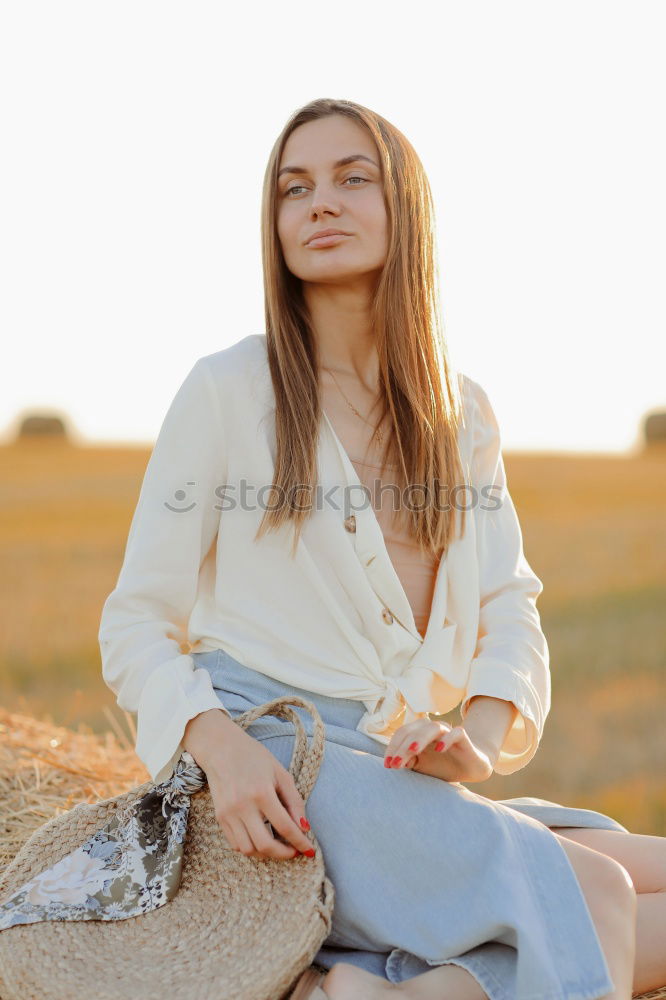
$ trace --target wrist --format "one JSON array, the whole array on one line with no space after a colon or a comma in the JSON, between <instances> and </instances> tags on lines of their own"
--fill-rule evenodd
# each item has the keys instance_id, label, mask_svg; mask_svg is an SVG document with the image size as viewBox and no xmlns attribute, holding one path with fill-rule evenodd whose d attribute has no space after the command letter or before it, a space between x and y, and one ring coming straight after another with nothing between
<instances>
[{"instance_id":1,"label":"wrist","mask_svg":"<svg viewBox=\"0 0 666 1000\"><path fill-rule=\"evenodd\" d=\"M501 748L512 726L518 710L514 704L510 701L489 696L481 696L477 695L470 700L467 713L462 725L471 741L488 756L494 768L500 754Z\"/></svg>"},{"instance_id":2,"label":"wrist","mask_svg":"<svg viewBox=\"0 0 666 1000\"><path fill-rule=\"evenodd\" d=\"M198 760L204 756L207 747L215 744L223 732L226 740L230 733L243 732L230 716L221 708L212 708L199 713L187 722L180 744Z\"/></svg>"},{"instance_id":3,"label":"wrist","mask_svg":"<svg viewBox=\"0 0 666 1000\"><path fill-rule=\"evenodd\" d=\"M471 742L488 757L494 769L499 756L501 748L495 740L490 739L486 733L472 720L465 720L461 725L467 734Z\"/></svg>"}]
</instances>

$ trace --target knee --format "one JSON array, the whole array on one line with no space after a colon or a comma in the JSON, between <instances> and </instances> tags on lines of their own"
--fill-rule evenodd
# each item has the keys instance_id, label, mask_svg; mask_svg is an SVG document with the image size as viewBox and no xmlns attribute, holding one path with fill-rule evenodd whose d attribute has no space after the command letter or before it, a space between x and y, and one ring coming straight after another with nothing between
<instances>
[{"instance_id":1,"label":"knee","mask_svg":"<svg viewBox=\"0 0 666 1000\"><path fill-rule=\"evenodd\" d=\"M637 907L637 895L633 881L627 869L620 863L614 859L597 852L597 857L593 858L591 865L592 870L591 879L593 890L599 901L608 906L614 906L624 913L630 913L635 915Z\"/></svg>"}]
</instances>

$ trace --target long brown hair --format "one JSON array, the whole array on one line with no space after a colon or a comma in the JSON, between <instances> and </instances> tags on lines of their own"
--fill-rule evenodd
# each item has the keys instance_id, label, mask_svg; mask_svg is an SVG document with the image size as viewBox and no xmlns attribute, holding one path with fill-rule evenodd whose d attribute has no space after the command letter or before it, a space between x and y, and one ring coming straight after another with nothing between
<instances>
[{"instance_id":1,"label":"long brown hair","mask_svg":"<svg viewBox=\"0 0 666 1000\"><path fill-rule=\"evenodd\" d=\"M284 498L278 504L272 499L262 519L256 537L292 521L295 547L309 512L300 499L288 504L285 498L298 496L300 489L314 490L317 465L317 441L322 413L319 394L317 344L302 292L302 282L287 269L277 231L277 181L283 148L291 132L304 123L333 115L344 115L368 130L376 145L381 165L389 230L388 252L372 305L371 321L379 361L381 410L376 427L388 412L390 429L382 461L394 460L400 490L415 483L426 504L399 504L398 527L406 527L422 549L439 558L448 547L455 531L456 505L449 499L455 486L464 482L457 440L462 410L459 382L452 375L440 319L434 214L430 185L419 157L405 136L383 117L359 104L347 100L316 99L292 114L272 147L264 177L261 217L267 354L276 403L275 418L276 456L272 495ZM462 531L466 511L462 509Z\"/></svg>"}]
</instances>

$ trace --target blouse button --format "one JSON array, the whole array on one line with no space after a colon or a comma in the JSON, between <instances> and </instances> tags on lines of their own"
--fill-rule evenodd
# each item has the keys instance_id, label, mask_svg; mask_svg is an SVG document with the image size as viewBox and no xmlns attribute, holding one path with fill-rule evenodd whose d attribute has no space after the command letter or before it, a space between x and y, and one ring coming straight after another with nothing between
<instances>
[{"instance_id":1,"label":"blouse button","mask_svg":"<svg viewBox=\"0 0 666 1000\"><path fill-rule=\"evenodd\" d=\"M384 607L382 610L382 615L383 619L386 624L391 624L394 622L394 618L392 614L388 608Z\"/></svg>"},{"instance_id":2,"label":"blouse button","mask_svg":"<svg viewBox=\"0 0 666 1000\"><path fill-rule=\"evenodd\" d=\"M356 531L356 522L355 515L353 514L345 520L344 523L345 528L348 532L355 533Z\"/></svg>"}]
</instances>

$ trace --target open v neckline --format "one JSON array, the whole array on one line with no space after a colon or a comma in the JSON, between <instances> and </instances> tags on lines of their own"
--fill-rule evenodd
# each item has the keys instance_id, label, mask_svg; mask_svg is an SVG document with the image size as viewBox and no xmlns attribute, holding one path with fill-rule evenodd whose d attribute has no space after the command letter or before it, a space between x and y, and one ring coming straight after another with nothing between
<instances>
[{"instance_id":1,"label":"open v neckline","mask_svg":"<svg viewBox=\"0 0 666 1000\"><path fill-rule=\"evenodd\" d=\"M390 609L407 630L422 644L426 639L417 629L412 607L401 580L391 559L383 532L372 503L354 511L358 525L359 515L366 519L367 527L374 533L376 545L379 549L385 565L392 575L394 592L401 598L401 606L399 615L392 606ZM360 479L348 454L337 434L330 419L322 407L322 413L328 426L344 468L348 484L361 489L367 497L367 489ZM432 617L433 596L426 631L426 637L430 629ZM389 606L392 602L386 601ZM438 565L436 572L440 569Z\"/></svg>"}]
</instances>

